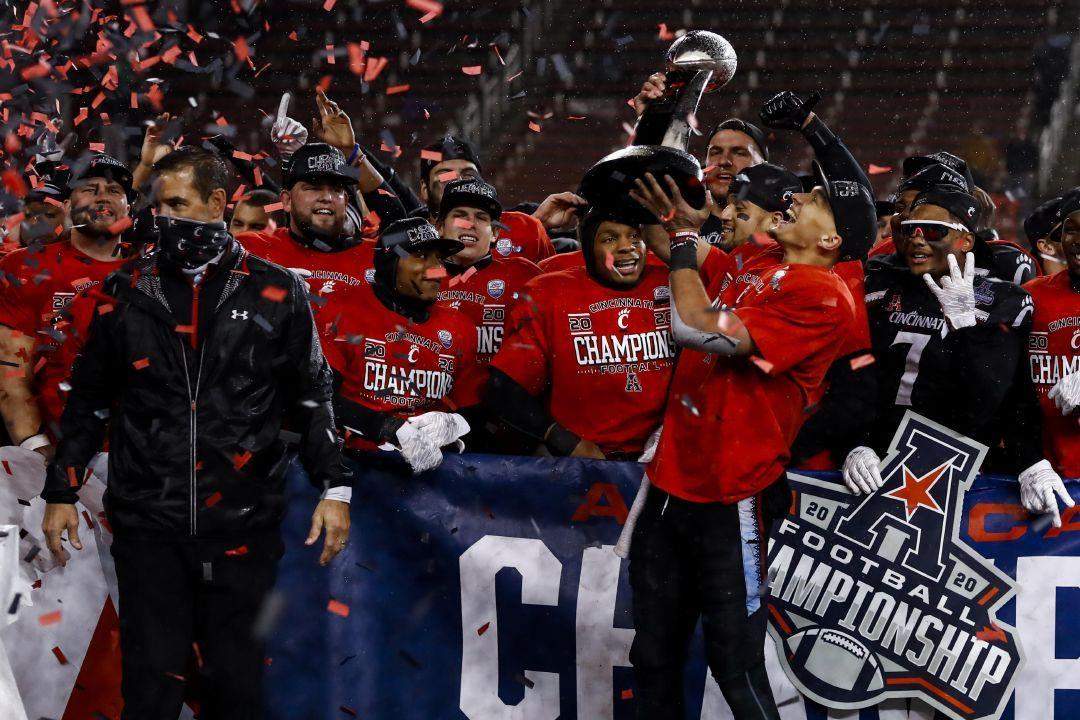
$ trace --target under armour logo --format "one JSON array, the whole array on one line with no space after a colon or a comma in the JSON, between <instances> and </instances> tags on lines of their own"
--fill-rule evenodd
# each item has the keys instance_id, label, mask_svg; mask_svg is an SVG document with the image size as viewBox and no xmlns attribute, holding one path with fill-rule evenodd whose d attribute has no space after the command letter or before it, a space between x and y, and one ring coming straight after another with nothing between
<instances>
[{"instance_id":1,"label":"under armour logo","mask_svg":"<svg viewBox=\"0 0 1080 720\"><path fill-rule=\"evenodd\" d=\"M248 319L248 311L239 311L235 309L231 311L231 319L235 320L239 319L246 320Z\"/></svg>"}]
</instances>

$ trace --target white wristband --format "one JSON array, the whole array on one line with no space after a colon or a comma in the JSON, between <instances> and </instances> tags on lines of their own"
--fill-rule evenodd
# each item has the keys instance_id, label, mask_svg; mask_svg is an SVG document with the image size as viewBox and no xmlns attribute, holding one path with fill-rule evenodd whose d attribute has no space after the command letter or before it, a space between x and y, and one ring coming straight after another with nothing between
<instances>
[{"instance_id":1,"label":"white wristband","mask_svg":"<svg viewBox=\"0 0 1080 720\"><path fill-rule=\"evenodd\" d=\"M51 444L51 441L48 436L42 433L38 433L27 438L19 444L20 448L33 451Z\"/></svg>"},{"instance_id":2,"label":"white wristband","mask_svg":"<svg viewBox=\"0 0 1080 720\"><path fill-rule=\"evenodd\" d=\"M351 486L338 486L324 490L320 499L337 501L347 503L351 503L352 490Z\"/></svg>"}]
</instances>

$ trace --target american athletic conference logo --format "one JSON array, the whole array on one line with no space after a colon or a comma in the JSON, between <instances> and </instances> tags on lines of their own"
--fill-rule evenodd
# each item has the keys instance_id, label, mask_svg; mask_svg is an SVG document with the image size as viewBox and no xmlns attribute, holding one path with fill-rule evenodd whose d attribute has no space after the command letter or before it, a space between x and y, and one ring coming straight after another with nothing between
<instances>
[{"instance_id":1,"label":"american athletic conference logo","mask_svg":"<svg viewBox=\"0 0 1080 720\"><path fill-rule=\"evenodd\" d=\"M909 411L904 417L882 465L883 488L869 497L855 497L838 484L801 477L793 512L775 525L768 557L770 581L770 631L778 645L778 656L789 677L804 694L827 706L839 708L867 707L890 697L918 697L956 720L1000 717L1024 658L1015 629L996 621L996 610L1016 592L1012 580L960 541L958 535L963 498L984 458L987 448Z\"/></svg>"}]
</instances>

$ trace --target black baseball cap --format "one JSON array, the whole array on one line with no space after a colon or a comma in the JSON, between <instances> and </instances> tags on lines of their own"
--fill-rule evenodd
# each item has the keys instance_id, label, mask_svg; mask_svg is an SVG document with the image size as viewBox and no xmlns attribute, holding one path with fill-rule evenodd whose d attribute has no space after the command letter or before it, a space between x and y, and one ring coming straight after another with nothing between
<instances>
[{"instance_id":1,"label":"black baseball cap","mask_svg":"<svg viewBox=\"0 0 1080 720\"><path fill-rule=\"evenodd\" d=\"M133 179L132 174L124 164L115 158L103 153L93 153L86 162L76 161L72 168L71 178L68 184L70 190L81 182L90 178L104 178L118 183L122 186L129 197L133 194Z\"/></svg>"},{"instance_id":2,"label":"black baseball cap","mask_svg":"<svg viewBox=\"0 0 1080 720\"><path fill-rule=\"evenodd\" d=\"M442 237L434 226L424 218L411 217L389 223L380 234L376 250L386 255L392 254L400 257L421 249L434 248L444 257L455 254L464 248L464 242Z\"/></svg>"},{"instance_id":3,"label":"black baseball cap","mask_svg":"<svg viewBox=\"0 0 1080 720\"><path fill-rule=\"evenodd\" d=\"M865 260L867 254L877 237L877 218L873 196L869 188L857 181L847 179L830 181L819 162L814 160L812 164L815 181L815 186L823 187L832 210L835 227L842 240L840 260Z\"/></svg>"},{"instance_id":4,"label":"black baseball cap","mask_svg":"<svg viewBox=\"0 0 1080 720\"><path fill-rule=\"evenodd\" d=\"M453 209L457 207L467 207L479 209L486 211L494 221L501 217L502 209L496 189L491 185L477 178L466 178L452 181L445 186L438 211L439 218L443 218Z\"/></svg>"},{"instance_id":5,"label":"black baseball cap","mask_svg":"<svg viewBox=\"0 0 1080 720\"><path fill-rule=\"evenodd\" d=\"M437 159L430 159L421 154L420 165L421 180L426 184L429 179L429 175L432 169L441 162L452 159L464 159L476 166L478 172L482 172L479 156L474 146L466 140L447 134L440 141L425 146L422 150L431 153L437 153L441 156Z\"/></svg>"},{"instance_id":6,"label":"black baseball cap","mask_svg":"<svg viewBox=\"0 0 1080 720\"><path fill-rule=\"evenodd\" d=\"M973 178L966 162L961 158L951 153L940 151L931 154L911 156L904 160L902 166L903 177L906 181L920 171L933 165L943 165L957 172L963 177L966 184L963 190L969 193L974 191L975 185Z\"/></svg>"},{"instance_id":7,"label":"black baseball cap","mask_svg":"<svg viewBox=\"0 0 1080 720\"><path fill-rule=\"evenodd\" d=\"M766 135L761 129L751 123L738 118L730 118L718 124L709 135L709 141L719 131L727 129L739 131L751 137L758 148L764 160L768 162L769 156L769 151L766 142Z\"/></svg>"},{"instance_id":8,"label":"black baseball cap","mask_svg":"<svg viewBox=\"0 0 1080 720\"><path fill-rule=\"evenodd\" d=\"M284 174L283 187L288 190L299 180L328 179L348 184L358 184L358 172L349 166L343 153L338 149L328 144L318 142L302 145L289 159Z\"/></svg>"},{"instance_id":9,"label":"black baseball cap","mask_svg":"<svg viewBox=\"0 0 1080 720\"><path fill-rule=\"evenodd\" d=\"M1062 196L1054 209L1052 216L1051 214L1052 239L1056 240L1060 239L1060 235L1063 224L1068 217L1074 213L1080 211L1080 187L1075 187Z\"/></svg>"},{"instance_id":10,"label":"black baseball cap","mask_svg":"<svg viewBox=\"0 0 1080 720\"><path fill-rule=\"evenodd\" d=\"M941 163L935 163L923 167L912 175L903 179L899 187L900 192L911 190L922 192L936 186L947 186L964 193L970 192L970 187L965 176L959 171Z\"/></svg>"},{"instance_id":11,"label":"black baseball cap","mask_svg":"<svg viewBox=\"0 0 1080 720\"><path fill-rule=\"evenodd\" d=\"M932 205L943 208L958 219L971 233L975 233L978 228L978 223L980 208L977 200L970 194L945 186L936 186L920 193L912 203L912 210L923 205Z\"/></svg>"},{"instance_id":12,"label":"black baseball cap","mask_svg":"<svg viewBox=\"0 0 1080 720\"><path fill-rule=\"evenodd\" d=\"M741 200L749 201L770 212L783 212L790 206L792 195L803 192L801 180L794 174L782 167L768 163L762 163L744 169L734 179L729 190L729 195Z\"/></svg>"},{"instance_id":13,"label":"black baseball cap","mask_svg":"<svg viewBox=\"0 0 1080 720\"><path fill-rule=\"evenodd\" d=\"M1038 206L1023 221L1024 230L1028 240L1033 243L1041 239L1048 238L1054 228L1054 216L1058 206L1063 198L1059 197L1050 200Z\"/></svg>"}]
</instances>

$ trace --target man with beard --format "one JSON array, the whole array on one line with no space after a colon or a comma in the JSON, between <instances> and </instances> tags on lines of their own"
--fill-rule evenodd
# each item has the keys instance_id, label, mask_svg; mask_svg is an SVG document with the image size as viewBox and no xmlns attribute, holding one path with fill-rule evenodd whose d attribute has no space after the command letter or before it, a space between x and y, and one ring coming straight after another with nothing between
<instances>
[{"instance_id":1,"label":"man with beard","mask_svg":"<svg viewBox=\"0 0 1080 720\"><path fill-rule=\"evenodd\" d=\"M585 260L584 266L542 275L527 283L513 307L501 353L494 357L486 403L489 412L556 455L606 459L637 459L661 421L675 354L671 333L666 269L645 263L645 243L640 226L615 209L593 208L578 227Z\"/></svg>"},{"instance_id":2,"label":"man with beard","mask_svg":"<svg viewBox=\"0 0 1080 720\"><path fill-rule=\"evenodd\" d=\"M1058 236L1065 270L1035 279L1023 285L1034 303L1031 332L1028 338L1026 365L1021 371L1024 393L1017 422L1007 431L1017 449L1017 466L1025 468L1019 475L1021 499L1025 508L1032 513L1049 514L1055 527L1061 527L1058 502L1072 508L1074 504L1060 477L1080 478L1080 311L1080 186L1058 199L1050 216L1050 235Z\"/></svg>"},{"instance_id":3,"label":"man with beard","mask_svg":"<svg viewBox=\"0 0 1080 720\"><path fill-rule=\"evenodd\" d=\"M438 296L438 305L461 311L472 320L477 329L477 360L488 363L502 345L507 318L507 307L520 293L524 284L541 272L536 265L518 255L494 260L491 249L498 232L495 228L503 211L494 187L478 179L463 179L450 182L443 191L436 228L442 237L461 242L464 246L461 251L447 258L445 264L447 275Z\"/></svg>"},{"instance_id":4,"label":"man with beard","mask_svg":"<svg viewBox=\"0 0 1080 720\"><path fill-rule=\"evenodd\" d=\"M308 545L327 532L319 563L326 565L345 547L349 527L348 484L334 427L331 372L321 352L304 284L296 275L249 254L227 232L224 220L227 174L223 160L199 147L176 149L153 166L158 251L127 266L104 281L102 301L75 366L55 460L48 468L43 496L47 503L43 525L48 547L61 563L68 559L61 534L78 551L80 518L74 506L90 460L109 435L109 480L105 500L117 577L122 668L123 720L175 720L181 709L193 645L198 658L200 714L209 720L252 720L260 715L260 674L264 655L255 628L259 610L272 587L283 547L279 527L285 511L284 474L296 453L313 484L326 494L314 510Z\"/></svg>"},{"instance_id":5,"label":"man with beard","mask_svg":"<svg viewBox=\"0 0 1080 720\"><path fill-rule=\"evenodd\" d=\"M847 455L842 473L854 491L872 492L881 486L880 459L904 413L910 409L971 438L993 446L998 425L993 421L1010 387L1031 322L1032 304L1029 295L1013 283L976 273L976 225L979 206L976 198L951 186L937 185L919 194L912 203L909 218L898 227L898 253L871 259L867 264L866 293L878 389L876 422L864 434L862 444Z\"/></svg>"},{"instance_id":6,"label":"man with beard","mask_svg":"<svg viewBox=\"0 0 1080 720\"><path fill-rule=\"evenodd\" d=\"M56 429L44 427L34 386L35 344L44 332L47 345L62 339L54 325L75 296L101 283L108 274L122 265L120 237L129 224L129 200L132 192L131 174L123 164L108 155L96 154L76 163L69 198L65 203L73 226L65 239L45 245L38 242L10 253L0 261L0 357L10 366L0 378L0 409L9 435L14 443L51 457L53 447L48 433Z\"/></svg>"},{"instance_id":7,"label":"man with beard","mask_svg":"<svg viewBox=\"0 0 1080 720\"><path fill-rule=\"evenodd\" d=\"M349 447L370 451L379 446L396 447L416 474L435 468L442 462L442 447L459 443L471 426L461 413L478 404L485 374L476 357L476 329L466 314L436 305L441 279L445 276L444 259L465 249L463 242L442 237L425 219L412 217L385 225L375 252L375 282L360 286L337 326L335 336L326 342L327 355L336 376L335 409Z\"/></svg>"},{"instance_id":8,"label":"man with beard","mask_svg":"<svg viewBox=\"0 0 1080 720\"><path fill-rule=\"evenodd\" d=\"M668 234L673 335L681 349L673 378L658 448L645 474L652 484L632 532L630 563L635 635L631 651L642 718L684 718L683 677L688 643L700 617L709 667L736 719L779 718L764 666L767 588L764 563L769 522L787 511L791 498L784 477L790 446L805 416L806 405L819 400L823 379L856 315L851 294L832 268L842 259L861 259L874 237L874 215L868 180L838 138L793 93L781 93L763 106L761 119L771 128L801 130L833 177L826 178L818 165L819 185L793 208L792 219L771 232L777 243L757 246L746 243L728 258L728 267L709 274L707 287L698 271L701 247L698 231L712 209L690 207L670 177L639 179L631 196L656 217Z\"/></svg>"}]
</instances>

